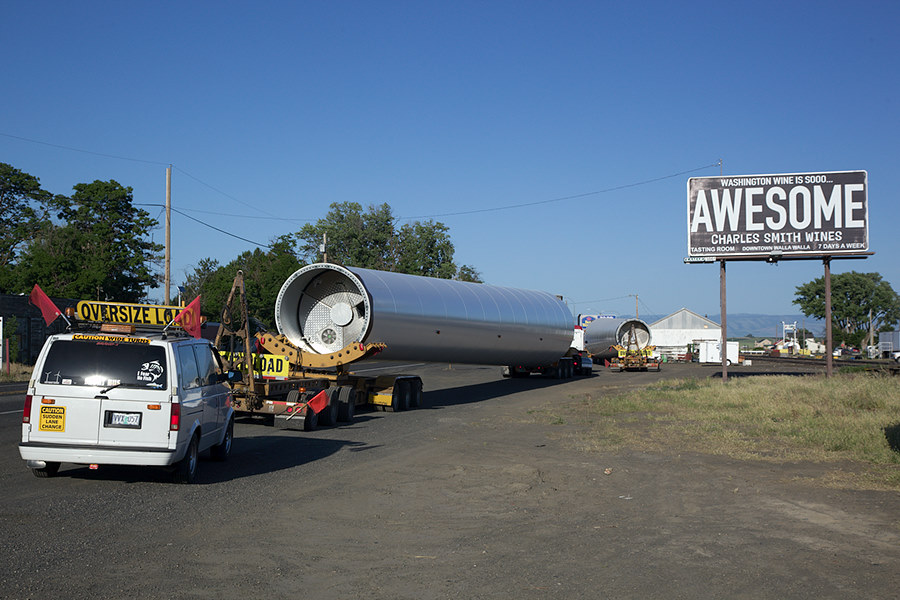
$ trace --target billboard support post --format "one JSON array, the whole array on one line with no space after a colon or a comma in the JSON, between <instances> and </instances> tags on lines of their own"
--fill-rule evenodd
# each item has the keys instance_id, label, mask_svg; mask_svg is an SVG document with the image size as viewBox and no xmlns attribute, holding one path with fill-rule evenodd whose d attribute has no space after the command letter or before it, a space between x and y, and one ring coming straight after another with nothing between
<instances>
[{"instance_id":1,"label":"billboard support post","mask_svg":"<svg viewBox=\"0 0 900 600\"><path fill-rule=\"evenodd\" d=\"M826 346L826 377L830 378L833 374L833 366L832 315L831 278L830 257L823 257L824 273L825 294Z\"/></svg>"},{"instance_id":2,"label":"billboard support post","mask_svg":"<svg viewBox=\"0 0 900 600\"><path fill-rule=\"evenodd\" d=\"M722 379L723 383L727 381L728 377L727 326L726 296L726 259L720 260L720 303L721 325L721 339Z\"/></svg>"}]
</instances>

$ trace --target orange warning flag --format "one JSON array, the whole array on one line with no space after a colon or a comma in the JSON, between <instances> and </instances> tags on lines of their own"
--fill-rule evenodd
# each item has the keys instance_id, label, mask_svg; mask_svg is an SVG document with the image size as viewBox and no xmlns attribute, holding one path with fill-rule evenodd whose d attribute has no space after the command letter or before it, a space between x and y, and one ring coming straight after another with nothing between
<instances>
[{"instance_id":1,"label":"orange warning flag","mask_svg":"<svg viewBox=\"0 0 900 600\"><path fill-rule=\"evenodd\" d=\"M30 295L30 302L34 305L39 308L45 321L48 326L62 314L52 301L36 283Z\"/></svg>"},{"instance_id":2,"label":"orange warning flag","mask_svg":"<svg viewBox=\"0 0 900 600\"><path fill-rule=\"evenodd\" d=\"M201 338L200 297L199 295L189 304L175 317L174 322L179 324L189 333L195 338Z\"/></svg>"},{"instance_id":3,"label":"orange warning flag","mask_svg":"<svg viewBox=\"0 0 900 600\"><path fill-rule=\"evenodd\" d=\"M311 399L307 402L307 406L309 407L317 414L327 407L328 403L328 397L325 391L323 389Z\"/></svg>"}]
</instances>

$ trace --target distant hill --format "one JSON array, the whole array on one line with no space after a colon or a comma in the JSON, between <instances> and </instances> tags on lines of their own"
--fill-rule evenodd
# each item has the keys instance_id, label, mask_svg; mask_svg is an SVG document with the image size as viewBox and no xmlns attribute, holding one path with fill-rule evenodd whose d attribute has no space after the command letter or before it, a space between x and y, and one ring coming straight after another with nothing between
<instances>
[{"instance_id":1,"label":"distant hill","mask_svg":"<svg viewBox=\"0 0 900 600\"><path fill-rule=\"evenodd\" d=\"M773 339L780 339L782 335L782 322L792 324L796 321L798 328L804 328L812 332L817 337L824 337L825 324L823 320L807 317L801 314L781 315L774 315L739 313L728 313L727 318L728 337L741 337L748 335ZM639 317L647 323L652 323L668 315L643 315ZM699 313L717 323L721 323L720 314L705 314Z\"/></svg>"}]
</instances>

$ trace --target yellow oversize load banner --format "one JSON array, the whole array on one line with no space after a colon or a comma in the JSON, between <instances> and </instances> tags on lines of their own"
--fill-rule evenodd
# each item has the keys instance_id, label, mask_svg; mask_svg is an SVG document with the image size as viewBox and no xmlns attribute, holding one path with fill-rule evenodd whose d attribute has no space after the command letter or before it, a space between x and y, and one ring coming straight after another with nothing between
<instances>
[{"instance_id":1,"label":"yellow oversize load banner","mask_svg":"<svg viewBox=\"0 0 900 600\"><path fill-rule=\"evenodd\" d=\"M80 301L77 305L78 318L85 321L112 323L121 323L143 325L165 326L173 320L182 309L179 307L155 305L85 301ZM180 327L178 323L172 325Z\"/></svg>"},{"instance_id":2,"label":"yellow oversize load banner","mask_svg":"<svg viewBox=\"0 0 900 600\"><path fill-rule=\"evenodd\" d=\"M251 354L254 372L258 375L266 379L284 379L288 377L289 373L289 363L287 358L279 355L257 354ZM235 367L243 371L242 367L243 353L236 353L232 354L226 351L219 351L223 357L236 363Z\"/></svg>"}]
</instances>

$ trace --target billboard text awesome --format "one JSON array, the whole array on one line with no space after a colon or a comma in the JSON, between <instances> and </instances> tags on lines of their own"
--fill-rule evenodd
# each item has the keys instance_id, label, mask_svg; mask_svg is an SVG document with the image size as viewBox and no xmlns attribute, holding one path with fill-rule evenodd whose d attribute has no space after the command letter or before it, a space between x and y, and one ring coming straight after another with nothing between
<instances>
[{"instance_id":1,"label":"billboard text awesome","mask_svg":"<svg viewBox=\"0 0 900 600\"><path fill-rule=\"evenodd\" d=\"M688 186L688 255L718 257L779 254L784 255L824 255L867 252L869 247L868 237L867 173L863 171L689 178Z\"/></svg>"}]
</instances>

